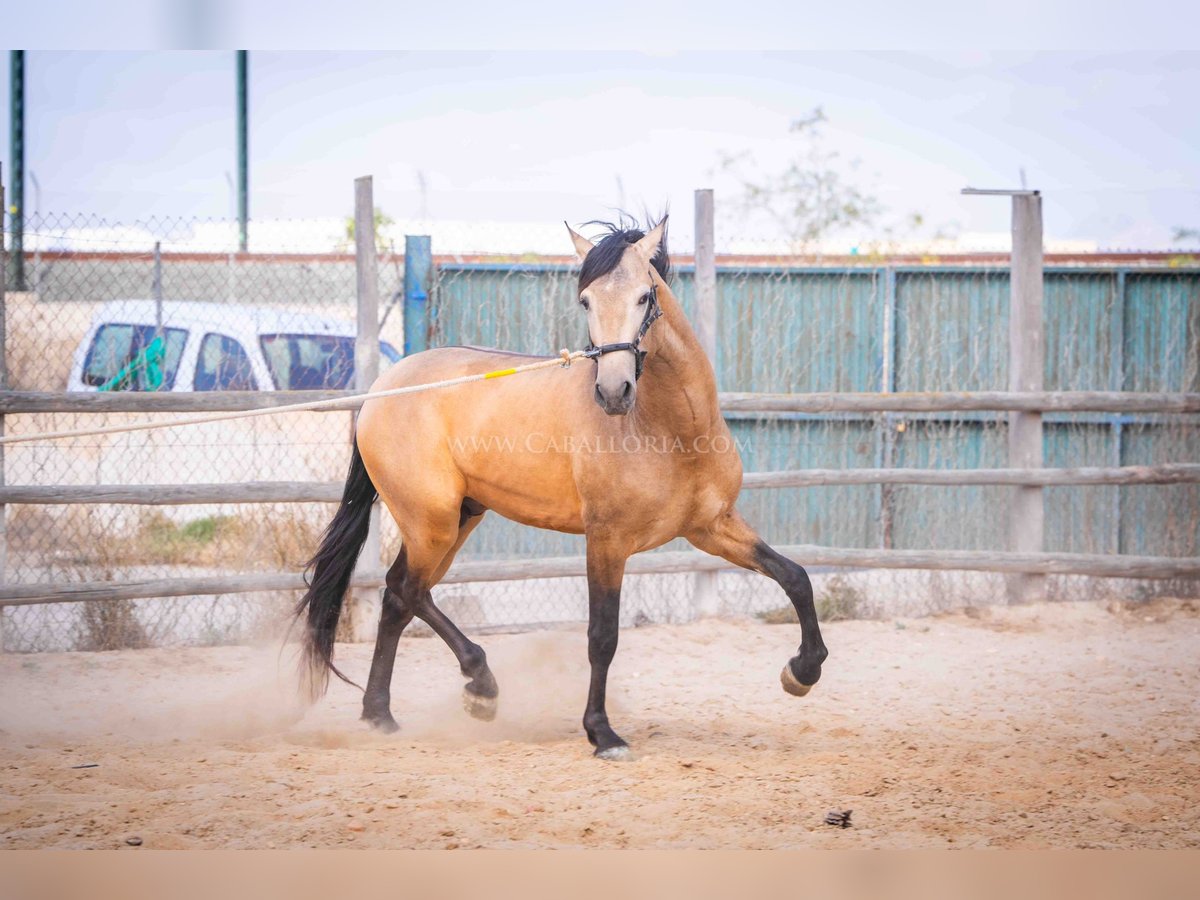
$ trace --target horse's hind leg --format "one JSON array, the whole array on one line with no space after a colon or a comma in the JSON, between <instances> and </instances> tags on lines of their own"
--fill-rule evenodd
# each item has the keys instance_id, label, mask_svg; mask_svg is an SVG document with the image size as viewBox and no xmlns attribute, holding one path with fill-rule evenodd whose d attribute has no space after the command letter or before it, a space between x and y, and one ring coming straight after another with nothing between
<instances>
[{"instance_id":1,"label":"horse's hind leg","mask_svg":"<svg viewBox=\"0 0 1200 900\"><path fill-rule=\"evenodd\" d=\"M781 682L785 692L803 697L820 678L822 665L828 654L820 634L811 583L803 567L782 556L768 546L735 510L729 510L705 527L687 535L688 540L702 550L724 558L737 565L764 574L776 581L784 589L796 610L801 627L801 643L796 656L792 657L781 672Z\"/></svg>"},{"instance_id":2,"label":"horse's hind leg","mask_svg":"<svg viewBox=\"0 0 1200 900\"><path fill-rule=\"evenodd\" d=\"M426 591L415 613L444 640L454 653L460 665L460 672L470 680L464 685L463 702L465 710L474 717L488 722L495 718L498 698L498 685L488 665L485 651L465 636L451 620L433 603L431 592ZM482 520L486 508L470 498L464 498L460 509L458 535L452 548L446 554L432 577L431 586L440 582L469 535Z\"/></svg>"},{"instance_id":3,"label":"horse's hind leg","mask_svg":"<svg viewBox=\"0 0 1200 900\"><path fill-rule=\"evenodd\" d=\"M390 711L390 686L399 636L414 616L421 618L448 644L458 659L462 673L470 679L464 690L464 702L469 712L480 718L494 718L498 689L482 648L472 642L433 604L429 589L443 577L457 551L480 520L485 509L468 500L463 502L453 543L447 544L436 539L436 529L429 529L420 535L410 534L411 543L422 550L411 557L403 546L386 577L387 586L371 670L364 698L363 719L390 733L398 728Z\"/></svg>"},{"instance_id":4,"label":"horse's hind leg","mask_svg":"<svg viewBox=\"0 0 1200 900\"><path fill-rule=\"evenodd\" d=\"M381 731L392 734L399 728L390 710L390 687L399 638L414 616L412 610L403 605L403 601L389 590L384 595L375 649L366 689L364 695L362 719ZM404 553L403 548L393 566L403 565Z\"/></svg>"}]
</instances>

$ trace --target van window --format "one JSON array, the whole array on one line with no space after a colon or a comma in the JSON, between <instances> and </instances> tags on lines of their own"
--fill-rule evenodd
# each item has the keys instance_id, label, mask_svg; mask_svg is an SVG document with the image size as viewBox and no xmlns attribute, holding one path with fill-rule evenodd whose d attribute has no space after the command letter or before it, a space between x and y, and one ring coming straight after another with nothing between
<instances>
[{"instance_id":1,"label":"van window","mask_svg":"<svg viewBox=\"0 0 1200 900\"><path fill-rule=\"evenodd\" d=\"M221 390L242 391L258 389L247 353L239 342L224 335L209 333L204 338L200 347L194 379L194 391L217 391Z\"/></svg>"},{"instance_id":2,"label":"van window","mask_svg":"<svg viewBox=\"0 0 1200 900\"><path fill-rule=\"evenodd\" d=\"M353 376L354 339L349 337L303 334L276 334L259 336L264 355L278 390L346 389Z\"/></svg>"},{"instance_id":3,"label":"van window","mask_svg":"<svg viewBox=\"0 0 1200 900\"><path fill-rule=\"evenodd\" d=\"M155 344L156 326L115 323L106 323L98 329L86 356L82 377L85 384L107 390L151 391L158 390L167 391L172 389L187 335L186 329L164 328L161 342Z\"/></svg>"},{"instance_id":4,"label":"van window","mask_svg":"<svg viewBox=\"0 0 1200 900\"><path fill-rule=\"evenodd\" d=\"M354 375L354 337L306 334L272 334L259 336L263 354L278 390L342 390L352 386ZM390 343L380 341L381 363L391 364L402 358Z\"/></svg>"}]
</instances>

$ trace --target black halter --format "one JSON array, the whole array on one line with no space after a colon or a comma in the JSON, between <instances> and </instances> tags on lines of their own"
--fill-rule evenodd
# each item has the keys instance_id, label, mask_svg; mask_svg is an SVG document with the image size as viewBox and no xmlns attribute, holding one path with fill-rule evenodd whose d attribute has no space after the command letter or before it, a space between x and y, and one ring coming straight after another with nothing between
<instances>
[{"instance_id":1,"label":"black halter","mask_svg":"<svg viewBox=\"0 0 1200 900\"><path fill-rule=\"evenodd\" d=\"M640 343L653 323L663 314L657 299L657 285L652 282L646 312L637 334L632 342L622 342L606 344L598 346L594 345L589 334L589 342L584 352L585 357L598 361L599 357L607 353L627 350L635 353L635 381L639 379L642 373L645 359L647 352L640 349Z\"/></svg>"}]
</instances>

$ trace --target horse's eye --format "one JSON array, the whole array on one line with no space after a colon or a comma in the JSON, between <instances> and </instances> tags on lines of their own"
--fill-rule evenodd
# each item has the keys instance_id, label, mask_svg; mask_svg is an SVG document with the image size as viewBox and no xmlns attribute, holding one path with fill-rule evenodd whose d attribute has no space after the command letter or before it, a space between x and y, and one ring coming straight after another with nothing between
<instances>
[{"instance_id":1,"label":"horse's eye","mask_svg":"<svg viewBox=\"0 0 1200 900\"><path fill-rule=\"evenodd\" d=\"M581 306L586 310L590 310L590 306L589 301L585 298L581 297L579 301Z\"/></svg>"},{"instance_id":2,"label":"horse's eye","mask_svg":"<svg viewBox=\"0 0 1200 900\"><path fill-rule=\"evenodd\" d=\"M648 303L651 297L651 293L646 293L638 300L638 305L644 305Z\"/></svg>"}]
</instances>

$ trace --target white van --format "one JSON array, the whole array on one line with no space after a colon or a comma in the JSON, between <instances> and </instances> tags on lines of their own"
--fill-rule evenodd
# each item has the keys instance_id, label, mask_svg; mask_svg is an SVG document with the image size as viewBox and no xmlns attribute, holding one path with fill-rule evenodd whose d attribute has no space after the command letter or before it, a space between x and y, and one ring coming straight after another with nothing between
<instances>
[{"instance_id":1,"label":"white van","mask_svg":"<svg viewBox=\"0 0 1200 900\"><path fill-rule=\"evenodd\" d=\"M339 390L353 388L355 327L352 321L244 305L175 301L161 301L161 337L158 332L159 305L153 300L119 300L104 305L96 314L90 327L76 351L67 389L73 391ZM391 344L380 341L381 364L385 367L401 357Z\"/></svg>"}]
</instances>

